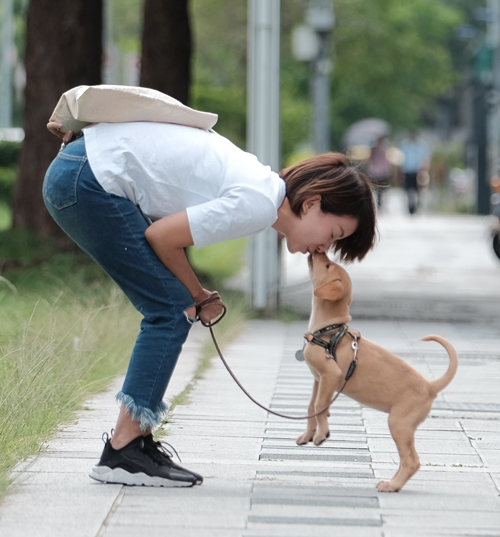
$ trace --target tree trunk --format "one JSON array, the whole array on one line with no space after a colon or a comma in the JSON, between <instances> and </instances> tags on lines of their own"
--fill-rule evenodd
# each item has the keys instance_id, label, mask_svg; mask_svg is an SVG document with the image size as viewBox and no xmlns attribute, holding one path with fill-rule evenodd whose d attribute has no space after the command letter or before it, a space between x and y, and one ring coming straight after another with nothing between
<instances>
[{"instance_id":1,"label":"tree trunk","mask_svg":"<svg viewBox=\"0 0 500 537\"><path fill-rule=\"evenodd\" d=\"M145 0L144 15L140 85L158 90L171 96L186 104L189 100L189 89L191 78L191 71L190 66L192 46L190 25L188 9L188 0Z\"/></svg>"},{"instance_id":2,"label":"tree trunk","mask_svg":"<svg viewBox=\"0 0 500 537\"><path fill-rule=\"evenodd\" d=\"M25 61L27 78L25 92L25 138L20 158L20 166L13 207L13 224L15 228L28 228L43 236L59 235L60 231L45 208L42 197L42 184L46 170L57 153L61 142L46 129L47 122L62 93L75 86L84 84L91 85L101 84L102 36L102 0L31 0L27 12L26 43Z\"/></svg>"}]
</instances>

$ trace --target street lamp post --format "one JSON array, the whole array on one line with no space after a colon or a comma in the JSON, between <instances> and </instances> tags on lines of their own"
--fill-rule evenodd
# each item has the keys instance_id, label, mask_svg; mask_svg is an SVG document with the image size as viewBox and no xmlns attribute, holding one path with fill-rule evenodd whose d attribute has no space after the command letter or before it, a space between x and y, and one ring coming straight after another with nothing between
<instances>
[{"instance_id":1,"label":"street lamp post","mask_svg":"<svg viewBox=\"0 0 500 537\"><path fill-rule=\"evenodd\" d=\"M311 0L306 11L306 24L295 29L293 36L293 51L296 58L302 61L310 61L313 69L312 92L314 107L314 113L313 133L315 153L320 154L330 151L330 81L329 76L332 68L330 58L330 37L335 21L332 0Z\"/></svg>"},{"instance_id":2,"label":"street lamp post","mask_svg":"<svg viewBox=\"0 0 500 537\"><path fill-rule=\"evenodd\" d=\"M262 163L270 166L273 171L279 171L279 75L280 11L280 0L249 0L248 37L248 75L247 150L256 155ZM251 238L250 246L251 286L250 293L252 306L267 313L273 313L277 310L280 267L279 259L277 233L271 228Z\"/></svg>"}]
</instances>

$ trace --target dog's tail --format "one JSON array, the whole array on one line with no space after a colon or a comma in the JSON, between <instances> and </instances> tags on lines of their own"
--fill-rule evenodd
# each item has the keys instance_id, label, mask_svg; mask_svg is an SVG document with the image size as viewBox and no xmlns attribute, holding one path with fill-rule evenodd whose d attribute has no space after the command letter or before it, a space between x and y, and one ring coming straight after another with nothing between
<instances>
[{"instance_id":1,"label":"dog's tail","mask_svg":"<svg viewBox=\"0 0 500 537\"><path fill-rule=\"evenodd\" d=\"M451 343L444 338L438 335L429 335L422 338L423 341L435 341L442 345L446 350L449 356L450 361L448 369L442 377L436 380L430 381L431 389L435 392L435 396L441 391L451 382L455 375L458 367L458 358L455 350Z\"/></svg>"}]
</instances>

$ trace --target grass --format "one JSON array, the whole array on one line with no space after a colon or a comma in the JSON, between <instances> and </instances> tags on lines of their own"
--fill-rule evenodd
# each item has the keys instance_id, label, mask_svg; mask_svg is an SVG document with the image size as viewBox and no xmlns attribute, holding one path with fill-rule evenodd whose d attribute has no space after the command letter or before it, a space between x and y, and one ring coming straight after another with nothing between
<instances>
[{"instance_id":1,"label":"grass","mask_svg":"<svg viewBox=\"0 0 500 537\"><path fill-rule=\"evenodd\" d=\"M28 233L19 231L0 231L0 267L12 266L19 268L0 274L0 496L5 493L10 470L17 462L39 451L44 442L54 434L60 424L70 421L88 397L106 388L113 377L125 371L139 326L140 316L104 272L81 253L57 253L54 243L40 240ZM194 256L194 264L201 268L211 282L218 282L240 270L245 241L234 241L229 245L224 243L200 250ZM222 292L230 312L217 328L217 335L222 345L235 335L238 328L249 314L241 294ZM216 352L208 344L203 349L195 380L201 378ZM178 404L187 401L189 389L173 403Z\"/></svg>"},{"instance_id":2,"label":"grass","mask_svg":"<svg viewBox=\"0 0 500 537\"><path fill-rule=\"evenodd\" d=\"M105 388L112 378L125 369L139 324L139 315L107 278L86 283L81 271L63 280L41 268L34 291L33 275L16 276L13 280L29 284L24 288L3 277L0 282L0 494L6 490L9 470L15 463L38 451L43 442L52 436L59 424L69 421L87 397Z\"/></svg>"}]
</instances>

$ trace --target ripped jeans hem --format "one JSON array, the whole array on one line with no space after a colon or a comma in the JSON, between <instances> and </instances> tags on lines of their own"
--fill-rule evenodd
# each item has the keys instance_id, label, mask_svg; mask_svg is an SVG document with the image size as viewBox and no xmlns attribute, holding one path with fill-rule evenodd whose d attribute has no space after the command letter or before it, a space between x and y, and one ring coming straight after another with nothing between
<instances>
[{"instance_id":1,"label":"ripped jeans hem","mask_svg":"<svg viewBox=\"0 0 500 537\"><path fill-rule=\"evenodd\" d=\"M142 407L137 405L132 397L120 391L116 396L116 400L120 402L133 420L139 422L141 431L145 431L149 429L153 431L161 425L167 415L169 407L162 400L159 404L155 411L153 411L146 407Z\"/></svg>"}]
</instances>

